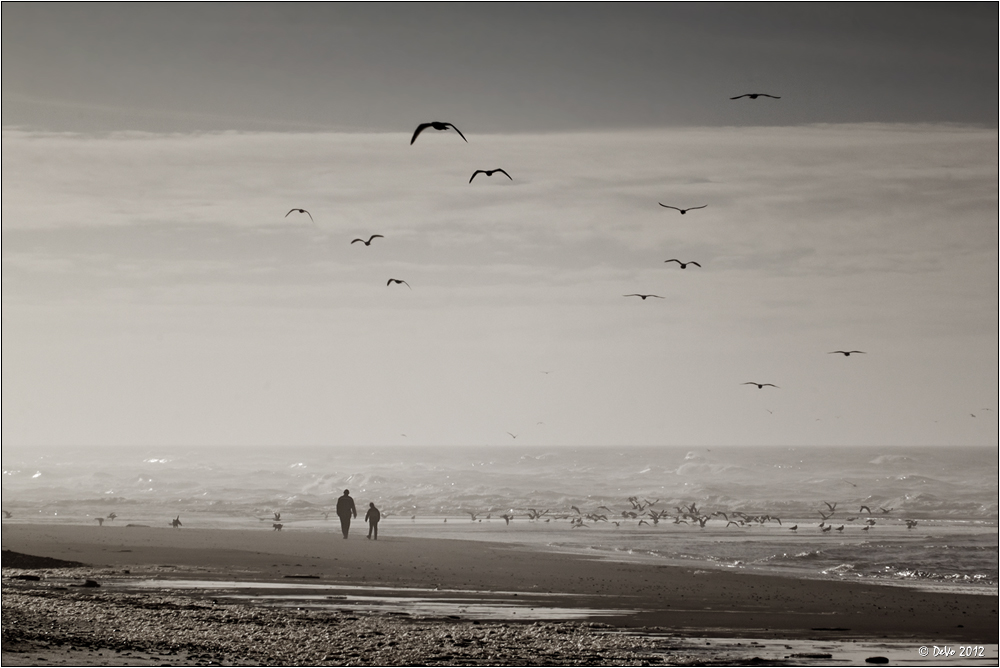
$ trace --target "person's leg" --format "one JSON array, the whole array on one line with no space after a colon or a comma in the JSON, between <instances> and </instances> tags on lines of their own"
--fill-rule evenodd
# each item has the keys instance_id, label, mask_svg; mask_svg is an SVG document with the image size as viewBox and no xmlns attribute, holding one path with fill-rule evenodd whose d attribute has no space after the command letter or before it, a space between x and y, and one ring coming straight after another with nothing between
<instances>
[{"instance_id":1,"label":"person's leg","mask_svg":"<svg viewBox=\"0 0 1000 668\"><path fill-rule=\"evenodd\" d=\"M350 522L350 518L351 517L347 516L340 517L342 529L343 537L345 540L348 536Z\"/></svg>"},{"instance_id":2,"label":"person's leg","mask_svg":"<svg viewBox=\"0 0 1000 668\"><path fill-rule=\"evenodd\" d=\"M378 523L376 522L372 524L372 528L374 533L374 540L377 540L378 530Z\"/></svg>"}]
</instances>

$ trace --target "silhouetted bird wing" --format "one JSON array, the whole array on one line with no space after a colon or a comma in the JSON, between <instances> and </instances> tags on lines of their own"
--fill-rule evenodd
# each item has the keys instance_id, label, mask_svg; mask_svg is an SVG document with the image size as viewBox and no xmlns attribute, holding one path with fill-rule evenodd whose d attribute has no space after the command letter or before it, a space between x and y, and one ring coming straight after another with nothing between
<instances>
[{"instance_id":1,"label":"silhouetted bird wing","mask_svg":"<svg viewBox=\"0 0 1000 668\"><path fill-rule=\"evenodd\" d=\"M472 175L470 178L469 183L471 183L476 176L481 173L488 173L484 170L476 170Z\"/></svg>"},{"instance_id":2,"label":"silhouetted bird wing","mask_svg":"<svg viewBox=\"0 0 1000 668\"><path fill-rule=\"evenodd\" d=\"M672 262L676 262L679 264L685 264L683 263L677 259L670 259L663 262L667 263Z\"/></svg>"},{"instance_id":3,"label":"silhouetted bird wing","mask_svg":"<svg viewBox=\"0 0 1000 668\"><path fill-rule=\"evenodd\" d=\"M387 282L386 286L388 286L394 283L399 284L403 284L407 285L408 288L412 289L411 287L405 280L390 278Z\"/></svg>"},{"instance_id":4,"label":"silhouetted bird wing","mask_svg":"<svg viewBox=\"0 0 1000 668\"><path fill-rule=\"evenodd\" d=\"M700 269L702 265L696 261L691 261L686 264L691 264L699 267Z\"/></svg>"},{"instance_id":5,"label":"silhouetted bird wing","mask_svg":"<svg viewBox=\"0 0 1000 668\"><path fill-rule=\"evenodd\" d=\"M703 206L690 207L684 211L697 210L702 209L707 207L707 205L701 205Z\"/></svg>"},{"instance_id":6,"label":"silhouetted bird wing","mask_svg":"<svg viewBox=\"0 0 1000 668\"><path fill-rule=\"evenodd\" d=\"M501 168L497 168L499 169L494 170L494 172L498 172L503 174L509 178L512 181L512 177L503 169Z\"/></svg>"},{"instance_id":7,"label":"silhouetted bird wing","mask_svg":"<svg viewBox=\"0 0 1000 668\"><path fill-rule=\"evenodd\" d=\"M463 139L467 144L467 139L465 138L463 133L454 125L450 123L444 123L444 125L450 127L456 131Z\"/></svg>"},{"instance_id":8,"label":"silhouetted bird wing","mask_svg":"<svg viewBox=\"0 0 1000 668\"><path fill-rule=\"evenodd\" d=\"M432 123L422 123L417 126L412 136L410 144L412 145L421 132L422 132L427 128L432 126Z\"/></svg>"},{"instance_id":9,"label":"silhouetted bird wing","mask_svg":"<svg viewBox=\"0 0 1000 668\"><path fill-rule=\"evenodd\" d=\"M683 210L679 208L674 206L667 205L660 203L658 203L661 207L673 209L678 211L682 211Z\"/></svg>"},{"instance_id":10,"label":"silhouetted bird wing","mask_svg":"<svg viewBox=\"0 0 1000 668\"><path fill-rule=\"evenodd\" d=\"M379 234L375 234L370 236L366 245L371 243L372 242L374 238L384 238L384 236Z\"/></svg>"}]
</instances>

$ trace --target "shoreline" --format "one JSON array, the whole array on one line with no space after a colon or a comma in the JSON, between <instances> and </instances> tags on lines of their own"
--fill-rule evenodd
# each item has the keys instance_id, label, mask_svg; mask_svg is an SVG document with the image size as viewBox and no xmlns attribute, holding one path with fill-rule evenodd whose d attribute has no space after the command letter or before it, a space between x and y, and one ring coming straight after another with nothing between
<instances>
[{"instance_id":1,"label":"shoreline","mask_svg":"<svg viewBox=\"0 0 1000 668\"><path fill-rule=\"evenodd\" d=\"M394 597L486 599L500 607L529 599L539 606L581 609L587 621L559 622L558 612L546 621L486 620L467 613L441 616L412 614L375 606L348 612L369 625L415 623L499 629L515 634L552 627L556 637L571 631L596 641L609 630L640 632L641 638L615 634L607 648L618 647L623 653L603 657L614 662L641 662L650 658L635 648L649 645L650 632L678 637L824 640L829 642L875 640L927 645L950 643L997 645L997 597L852 582L798 579L774 575L611 560L589 555L535 550L525 546L449 539L384 537L370 542L361 533L347 541L329 532L103 527L13 524L3 526L3 549L22 553L86 563L86 568L19 571L4 566L4 665L8 665L11 623L23 606L48 601L77 602L97 596L109 610L157 599L169 607L184 599L210 619L213 604L290 619L304 617L330 620L382 587ZM281 609L252 591L246 600L207 590L181 590L169 585L180 580L232 581L246 585L280 584L292 599L314 593L309 585L337 588L334 602ZM92 590L68 586L79 579L92 579L104 586ZM11 575L37 573L41 581L12 580ZM138 590L138 583L151 579L164 587ZM399 652L367 661L392 663ZM397 661L427 662L409 655ZM563 653L556 663L568 662Z\"/></svg>"}]
</instances>

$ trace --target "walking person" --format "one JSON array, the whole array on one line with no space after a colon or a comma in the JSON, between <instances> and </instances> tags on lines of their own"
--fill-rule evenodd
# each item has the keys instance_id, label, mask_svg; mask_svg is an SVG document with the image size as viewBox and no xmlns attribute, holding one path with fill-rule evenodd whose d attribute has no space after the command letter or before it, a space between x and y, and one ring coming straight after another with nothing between
<instances>
[{"instance_id":1,"label":"walking person","mask_svg":"<svg viewBox=\"0 0 1000 668\"><path fill-rule=\"evenodd\" d=\"M373 502L370 502L369 508L365 516L365 521L369 523L368 539L372 539L377 540L378 532L378 523L380 520L381 514Z\"/></svg>"},{"instance_id":2,"label":"walking person","mask_svg":"<svg viewBox=\"0 0 1000 668\"><path fill-rule=\"evenodd\" d=\"M356 518L357 514L354 501L349 494L349 490L345 489L343 495L337 500L336 512L340 519L344 539L347 539L350 527L352 517Z\"/></svg>"}]
</instances>

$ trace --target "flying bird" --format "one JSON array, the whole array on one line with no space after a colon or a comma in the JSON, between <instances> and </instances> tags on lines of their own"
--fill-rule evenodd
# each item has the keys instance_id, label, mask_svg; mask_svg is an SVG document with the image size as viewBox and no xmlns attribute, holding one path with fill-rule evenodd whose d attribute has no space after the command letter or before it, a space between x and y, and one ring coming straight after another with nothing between
<instances>
[{"instance_id":1,"label":"flying bird","mask_svg":"<svg viewBox=\"0 0 1000 668\"><path fill-rule=\"evenodd\" d=\"M700 268L702 265L695 261L682 262L677 259L672 259L664 261L666 263L673 262L677 262L680 266L681 269L685 269L689 264L694 265Z\"/></svg>"},{"instance_id":2,"label":"flying bird","mask_svg":"<svg viewBox=\"0 0 1000 668\"><path fill-rule=\"evenodd\" d=\"M661 207L673 209L679 211L683 215L687 213L688 211L702 209L707 207L707 205L695 206L697 207L681 208L677 207L660 203L658 203Z\"/></svg>"},{"instance_id":3,"label":"flying bird","mask_svg":"<svg viewBox=\"0 0 1000 668\"><path fill-rule=\"evenodd\" d=\"M827 354L841 354L848 358L852 354L867 354L863 351L857 350L846 351L842 350L838 350L836 351L832 351Z\"/></svg>"},{"instance_id":4,"label":"flying bird","mask_svg":"<svg viewBox=\"0 0 1000 668\"><path fill-rule=\"evenodd\" d=\"M397 284L403 284L407 285L408 288L412 290L411 286L404 280L391 278L387 281L386 287L394 283Z\"/></svg>"},{"instance_id":5,"label":"flying bird","mask_svg":"<svg viewBox=\"0 0 1000 668\"><path fill-rule=\"evenodd\" d=\"M664 297L658 295L652 294L641 294L633 293L635 294L622 295L626 297L634 296L639 297L643 300L645 300L649 297L659 298L660 299L664 299Z\"/></svg>"},{"instance_id":6,"label":"flying bird","mask_svg":"<svg viewBox=\"0 0 1000 668\"><path fill-rule=\"evenodd\" d=\"M295 212L308 215L310 218L310 220L314 222L314 220L310 212L302 208L293 208L288 211L285 216L287 218L291 213Z\"/></svg>"},{"instance_id":7,"label":"flying bird","mask_svg":"<svg viewBox=\"0 0 1000 668\"><path fill-rule=\"evenodd\" d=\"M514 439L518 438L516 437L518 436L508 431L506 433L512 437Z\"/></svg>"},{"instance_id":8,"label":"flying bird","mask_svg":"<svg viewBox=\"0 0 1000 668\"><path fill-rule=\"evenodd\" d=\"M489 170L476 170L470 178L469 183L471 183L476 176L481 173L487 176L491 176L495 173L499 172L506 176L512 181L512 178L504 169L500 168Z\"/></svg>"},{"instance_id":9,"label":"flying bird","mask_svg":"<svg viewBox=\"0 0 1000 668\"><path fill-rule=\"evenodd\" d=\"M732 100L736 100L744 97L748 97L753 100L755 100L759 97L766 97L774 99L781 99L780 96L776 96L768 94L762 93L749 93L729 98Z\"/></svg>"},{"instance_id":10,"label":"flying bird","mask_svg":"<svg viewBox=\"0 0 1000 668\"><path fill-rule=\"evenodd\" d=\"M467 140L458 128L451 123L443 122L429 122L418 125L411 139L411 146L422 132L429 127L439 131L443 131L450 128L453 129L467 142Z\"/></svg>"},{"instance_id":11,"label":"flying bird","mask_svg":"<svg viewBox=\"0 0 1000 668\"><path fill-rule=\"evenodd\" d=\"M372 234L367 241L361 238L356 238L352 240L351 244L358 242L362 242L366 246L370 246L370 245L374 238L384 238L384 236L379 234Z\"/></svg>"},{"instance_id":12,"label":"flying bird","mask_svg":"<svg viewBox=\"0 0 1000 668\"><path fill-rule=\"evenodd\" d=\"M766 386L774 387L780 389L776 385L769 383L744 382L743 385L755 385L758 389L762 389Z\"/></svg>"}]
</instances>

